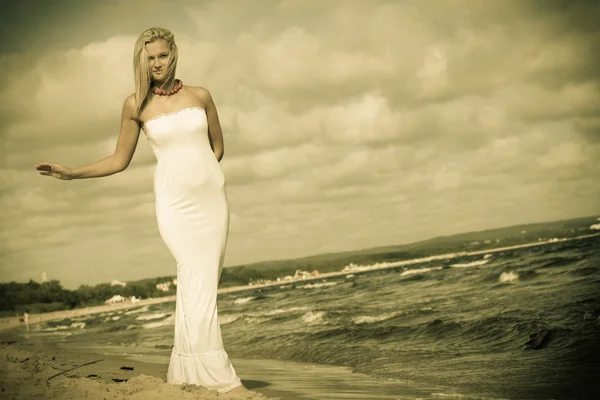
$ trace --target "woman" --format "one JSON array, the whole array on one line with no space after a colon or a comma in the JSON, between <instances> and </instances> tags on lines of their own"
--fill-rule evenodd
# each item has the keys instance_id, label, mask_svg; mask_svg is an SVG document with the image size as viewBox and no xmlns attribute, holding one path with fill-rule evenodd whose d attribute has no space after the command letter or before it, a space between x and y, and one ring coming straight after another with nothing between
<instances>
[{"instance_id":1,"label":"woman","mask_svg":"<svg viewBox=\"0 0 600 400\"><path fill-rule=\"evenodd\" d=\"M147 30L137 39L134 50L135 93L125 99L122 110L121 129L114 154L98 162L77 168L69 168L53 163L42 163L34 165L40 174L66 180L108 176L125 170L132 159L141 128L150 142L157 160L154 178L157 222L161 236L177 263L177 286L174 342L167 374L167 382L174 384L188 383L200 385L219 392L246 391L235 371L224 348L217 316L217 288L223 265L229 226L229 213L223 172L219 163L224 153L223 139L216 108L209 92L204 88L185 85L175 78L178 54L173 34L168 30L156 27Z\"/></svg>"}]
</instances>

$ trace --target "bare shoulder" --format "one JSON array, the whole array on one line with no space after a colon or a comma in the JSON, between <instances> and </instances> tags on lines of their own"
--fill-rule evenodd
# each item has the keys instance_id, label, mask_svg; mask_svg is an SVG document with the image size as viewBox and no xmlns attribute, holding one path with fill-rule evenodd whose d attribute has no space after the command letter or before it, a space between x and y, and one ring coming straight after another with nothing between
<instances>
[{"instance_id":1,"label":"bare shoulder","mask_svg":"<svg viewBox=\"0 0 600 400\"><path fill-rule=\"evenodd\" d=\"M210 94L209 90L203 87L199 86L189 86L189 87L196 96L205 104L210 104L212 100L211 94Z\"/></svg>"},{"instance_id":2,"label":"bare shoulder","mask_svg":"<svg viewBox=\"0 0 600 400\"><path fill-rule=\"evenodd\" d=\"M132 94L126 98L123 105L123 113L131 118L133 118L136 109L136 105L135 94Z\"/></svg>"}]
</instances>

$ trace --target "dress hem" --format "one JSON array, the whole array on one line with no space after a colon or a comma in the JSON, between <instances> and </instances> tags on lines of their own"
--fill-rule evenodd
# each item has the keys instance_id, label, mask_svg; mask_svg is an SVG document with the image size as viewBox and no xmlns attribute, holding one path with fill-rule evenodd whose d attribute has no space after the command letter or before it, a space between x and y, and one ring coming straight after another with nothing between
<instances>
[{"instance_id":1,"label":"dress hem","mask_svg":"<svg viewBox=\"0 0 600 400\"><path fill-rule=\"evenodd\" d=\"M223 394L228 392L243 384L241 380L236 374L234 369L230 364L227 353L224 348L221 348L202 353L183 353L176 351L173 346L167 377L167 383L172 384L179 385L184 383L197 385L209 390ZM212 369L211 365L218 369L223 368L220 373L215 374Z\"/></svg>"}]
</instances>

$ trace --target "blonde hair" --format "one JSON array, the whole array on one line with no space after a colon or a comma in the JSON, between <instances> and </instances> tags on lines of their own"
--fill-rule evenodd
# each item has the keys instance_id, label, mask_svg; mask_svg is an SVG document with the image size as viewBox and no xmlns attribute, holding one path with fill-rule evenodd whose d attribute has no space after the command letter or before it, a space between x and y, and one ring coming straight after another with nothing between
<instances>
[{"instance_id":1,"label":"blonde hair","mask_svg":"<svg viewBox=\"0 0 600 400\"><path fill-rule=\"evenodd\" d=\"M150 89L152 77L148 61L148 56L145 45L159 39L165 39L169 48L169 60L166 69L166 77L164 87L168 91L174 86L178 55L178 50L173 33L166 29L158 27L153 27L143 32L137 39L134 47L133 62L135 86L135 92L136 108L134 118L138 119L141 112L151 97L151 91Z\"/></svg>"}]
</instances>

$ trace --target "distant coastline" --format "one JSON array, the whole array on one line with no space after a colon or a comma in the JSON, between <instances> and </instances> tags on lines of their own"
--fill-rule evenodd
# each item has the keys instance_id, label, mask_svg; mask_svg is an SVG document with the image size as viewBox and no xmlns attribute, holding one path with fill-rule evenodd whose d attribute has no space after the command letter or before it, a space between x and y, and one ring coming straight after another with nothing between
<instances>
[{"instance_id":1,"label":"distant coastline","mask_svg":"<svg viewBox=\"0 0 600 400\"><path fill-rule=\"evenodd\" d=\"M252 291L263 288L277 286L283 286L299 282L304 282L375 271L422 263L431 261L448 260L459 257L481 255L522 248L546 245L561 242L590 238L600 236L600 233L595 233L567 238L555 238L547 240L497 248L465 252L456 252L393 262L385 262L368 265L357 265L353 267L347 267L342 271L322 273L314 277L308 277L301 279L272 282L261 284L226 287L218 290L218 294L246 291ZM129 308L175 301L176 295L144 299L134 302L127 302L86 307L30 315L30 325L56 320L125 309ZM21 326L20 316L0 318L0 331Z\"/></svg>"}]
</instances>

